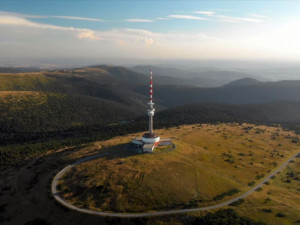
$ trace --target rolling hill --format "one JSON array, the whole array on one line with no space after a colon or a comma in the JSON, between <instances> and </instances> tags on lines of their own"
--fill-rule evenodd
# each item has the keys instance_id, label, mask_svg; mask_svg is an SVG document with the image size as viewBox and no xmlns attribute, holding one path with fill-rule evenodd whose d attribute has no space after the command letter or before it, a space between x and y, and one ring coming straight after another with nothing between
<instances>
[{"instance_id":1,"label":"rolling hill","mask_svg":"<svg viewBox=\"0 0 300 225\"><path fill-rule=\"evenodd\" d=\"M262 123L268 124L275 123L300 123L300 102L277 101L269 103L261 104L238 105L228 104L204 103L190 104L176 107L158 112L155 119L157 121L164 124L171 124L176 125L183 124L215 122L239 122Z\"/></svg>"},{"instance_id":2,"label":"rolling hill","mask_svg":"<svg viewBox=\"0 0 300 225\"><path fill-rule=\"evenodd\" d=\"M36 141L46 141L48 137L55 138L59 136L77 137L84 133L92 134L92 127L106 126L111 123L118 124L123 120L135 120L134 124L125 128L134 131L145 129L146 119L145 111L147 106L148 94L148 76L133 72L127 68L103 65L72 69L21 73L0 73L0 122L1 144L21 143ZM188 123L226 121L242 121L268 123L277 122L299 122L300 108L300 81L261 82L250 79L238 80L218 88L200 88L180 84L168 85L161 84L158 80L159 76L154 76L154 99L157 111L155 118L156 126L167 126ZM100 128L96 133L104 129Z\"/></svg>"},{"instance_id":3,"label":"rolling hill","mask_svg":"<svg viewBox=\"0 0 300 225\"><path fill-rule=\"evenodd\" d=\"M210 69L206 71L200 71L196 72L191 70L184 69L172 68L161 66L145 65L137 66L129 68L136 72L143 74L148 74L149 68L152 68L158 78L165 77L169 78L169 84L174 84L173 80L178 84L185 85L201 87L219 87L228 83L236 80L245 78L250 77L253 79L260 79L257 76L246 73L234 71L224 70L212 70Z\"/></svg>"},{"instance_id":4,"label":"rolling hill","mask_svg":"<svg viewBox=\"0 0 300 225\"><path fill-rule=\"evenodd\" d=\"M217 88L203 88L168 85L155 85L155 98L159 99L161 104L167 107L172 107L189 103L208 102L238 104L247 104L266 103L276 101L300 101L300 81L280 81L276 82L260 82L256 84L242 85L228 85ZM139 92L144 89L140 89Z\"/></svg>"},{"instance_id":5,"label":"rolling hill","mask_svg":"<svg viewBox=\"0 0 300 225\"><path fill-rule=\"evenodd\" d=\"M73 69L69 70L60 70L30 73L10 74L5 73L0 75L0 91L43 91L67 94L74 94L100 98L128 105L132 107L145 109L148 96L148 75L136 73L123 67L105 66L92 66L90 67ZM160 83L161 76L154 76L154 96L157 109L163 109L191 103L204 102L208 102L238 104L246 104L265 103L275 101L300 101L300 81L259 82L252 79L245 79L234 81L221 87L215 88L201 88L193 86L189 86L177 80L174 84L166 84L168 80L173 80L169 77L162 77L165 81Z\"/></svg>"},{"instance_id":6,"label":"rolling hill","mask_svg":"<svg viewBox=\"0 0 300 225\"><path fill-rule=\"evenodd\" d=\"M42 70L40 68L30 67L0 67L0 73L17 73L30 72L34 72Z\"/></svg>"},{"instance_id":7,"label":"rolling hill","mask_svg":"<svg viewBox=\"0 0 300 225\"><path fill-rule=\"evenodd\" d=\"M233 81L229 83L224 85L224 86L228 87L241 86L256 85L260 84L261 82L257 80L250 78L247 77L247 78L240 79L235 81Z\"/></svg>"}]
</instances>

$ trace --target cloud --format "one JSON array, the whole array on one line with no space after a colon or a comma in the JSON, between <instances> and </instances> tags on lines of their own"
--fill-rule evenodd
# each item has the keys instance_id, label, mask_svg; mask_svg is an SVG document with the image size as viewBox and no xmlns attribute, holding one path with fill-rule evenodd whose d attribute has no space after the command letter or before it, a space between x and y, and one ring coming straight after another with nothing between
<instances>
[{"instance_id":1,"label":"cloud","mask_svg":"<svg viewBox=\"0 0 300 225\"><path fill-rule=\"evenodd\" d=\"M91 30L85 30L87 31L83 31L79 33L78 33L77 37L80 39L84 39L95 40L101 40L101 38L95 34L95 32Z\"/></svg>"},{"instance_id":2,"label":"cloud","mask_svg":"<svg viewBox=\"0 0 300 225\"><path fill-rule=\"evenodd\" d=\"M74 20L89 21L101 22L105 20L101 19L97 19L93 18L81 17L65 16L45 16L42 18L54 18L63 19Z\"/></svg>"},{"instance_id":3,"label":"cloud","mask_svg":"<svg viewBox=\"0 0 300 225\"><path fill-rule=\"evenodd\" d=\"M255 18L245 17L237 17L227 16L219 15L216 17L218 17L222 20L220 21L231 22L250 22L259 23L263 22L263 20Z\"/></svg>"},{"instance_id":4,"label":"cloud","mask_svg":"<svg viewBox=\"0 0 300 225\"><path fill-rule=\"evenodd\" d=\"M49 29L64 30L73 30L76 28L70 27L65 27L52 25L46 24L41 23L33 22L24 18L17 17L9 15L0 15L0 23L1 25L20 26L25 26L32 27Z\"/></svg>"},{"instance_id":5,"label":"cloud","mask_svg":"<svg viewBox=\"0 0 300 225\"><path fill-rule=\"evenodd\" d=\"M268 17L264 15L260 15L255 13L249 13L249 16L257 18L266 18Z\"/></svg>"},{"instance_id":6,"label":"cloud","mask_svg":"<svg viewBox=\"0 0 300 225\"><path fill-rule=\"evenodd\" d=\"M83 58L85 57L90 59L109 58L158 58L175 59L173 58L189 59L212 58L274 58L278 57L300 59L300 47L298 43L300 38L300 23L294 20L290 21L281 21L281 23L273 23L273 27L268 23L257 23L263 19L247 17L234 17L214 15L213 18L234 22L253 22L242 26L234 26L227 24L217 29L213 29L202 31L179 32L174 31L170 32L153 32L148 30L138 29L119 29L97 30L68 27L58 26L36 22L27 18L22 18L18 16L0 14L0 59L15 59L19 57L28 58L35 60L50 58L76 58L74 57ZM188 15L174 15L170 19L175 18Z\"/></svg>"},{"instance_id":7,"label":"cloud","mask_svg":"<svg viewBox=\"0 0 300 225\"><path fill-rule=\"evenodd\" d=\"M60 16L62 15L57 16L37 15L33 15L23 14L11 12L0 11L0 16L10 16L22 18L37 19L45 19L49 18L62 19L72 20L89 21L100 22L105 21L102 19L92 18L84 17L66 16Z\"/></svg>"},{"instance_id":8,"label":"cloud","mask_svg":"<svg viewBox=\"0 0 300 225\"><path fill-rule=\"evenodd\" d=\"M141 41L145 43L145 45L149 46L154 44L156 42L151 38L140 38L140 42Z\"/></svg>"},{"instance_id":9,"label":"cloud","mask_svg":"<svg viewBox=\"0 0 300 225\"><path fill-rule=\"evenodd\" d=\"M155 22L155 20L145 19L129 19L125 20L126 22L141 23L146 23Z\"/></svg>"},{"instance_id":10,"label":"cloud","mask_svg":"<svg viewBox=\"0 0 300 225\"><path fill-rule=\"evenodd\" d=\"M208 16L211 16L215 14L215 12L211 11L196 11L195 13Z\"/></svg>"},{"instance_id":11,"label":"cloud","mask_svg":"<svg viewBox=\"0 0 300 225\"><path fill-rule=\"evenodd\" d=\"M162 17L158 17L160 18L156 18L156 20L169 20L171 18Z\"/></svg>"},{"instance_id":12,"label":"cloud","mask_svg":"<svg viewBox=\"0 0 300 225\"><path fill-rule=\"evenodd\" d=\"M197 20L209 20L206 18L200 17L189 15L168 15L169 18L182 19Z\"/></svg>"}]
</instances>

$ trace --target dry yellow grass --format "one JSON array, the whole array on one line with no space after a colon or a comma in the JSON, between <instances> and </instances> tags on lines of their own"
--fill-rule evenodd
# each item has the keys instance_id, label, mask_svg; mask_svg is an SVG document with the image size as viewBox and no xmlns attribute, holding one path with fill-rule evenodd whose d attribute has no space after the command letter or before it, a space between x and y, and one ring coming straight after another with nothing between
<instances>
[{"instance_id":1,"label":"dry yellow grass","mask_svg":"<svg viewBox=\"0 0 300 225\"><path fill-rule=\"evenodd\" d=\"M296 224L300 223L300 159L298 158L285 169L277 175L275 179L270 181L270 185L265 185L261 192L256 192L246 198L245 204L241 205L237 210L240 214L251 217L257 220L264 222L269 225L274 225L281 224L283 225ZM288 177L287 173L292 173L296 175L292 178ZM282 213L285 217L278 217L276 213ZM269 210L269 212L264 212L265 208Z\"/></svg>"},{"instance_id":2,"label":"dry yellow grass","mask_svg":"<svg viewBox=\"0 0 300 225\"><path fill-rule=\"evenodd\" d=\"M19 74L0 73L0 89L1 91L10 90L35 90L37 85L44 85L52 82L53 78L45 76L43 72L35 72L31 73L17 73Z\"/></svg>"},{"instance_id":3,"label":"dry yellow grass","mask_svg":"<svg viewBox=\"0 0 300 225\"><path fill-rule=\"evenodd\" d=\"M142 135L136 134L112 139L108 141L98 142L80 151L73 155L74 159L84 155L94 154L98 152L109 152L108 156L78 165L71 172L67 173L62 183L62 192L65 198L74 204L96 210L111 211L146 211L176 208L194 207L214 204L213 198L216 196L235 188L242 192L249 189L248 182L257 181L261 175L266 175L299 149L298 136L289 131L284 131L280 128L276 127L257 126L246 124L241 125L233 124L205 125L192 125L156 131L166 137L172 137L177 147L174 151L160 154L135 154L124 145L129 142L131 137ZM226 196L221 201L232 197Z\"/></svg>"}]
</instances>

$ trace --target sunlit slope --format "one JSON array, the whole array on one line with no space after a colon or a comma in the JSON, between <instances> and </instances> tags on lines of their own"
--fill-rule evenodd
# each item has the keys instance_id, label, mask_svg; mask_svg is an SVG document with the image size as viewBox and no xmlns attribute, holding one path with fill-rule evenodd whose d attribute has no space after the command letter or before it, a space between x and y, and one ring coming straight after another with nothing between
<instances>
[{"instance_id":1,"label":"sunlit slope","mask_svg":"<svg viewBox=\"0 0 300 225\"><path fill-rule=\"evenodd\" d=\"M147 84L147 76L140 75L121 67L112 67L102 66L100 67L90 67L71 70L65 70L49 71L12 74L4 73L0 73L0 91L44 91L68 94L72 94L88 96L100 98L126 104L135 107L140 106L144 106L144 102L146 101L146 97L132 90L132 86L135 85ZM145 94L147 93L147 89L145 89Z\"/></svg>"},{"instance_id":2,"label":"sunlit slope","mask_svg":"<svg viewBox=\"0 0 300 225\"><path fill-rule=\"evenodd\" d=\"M196 207L215 204L217 202L223 201L248 190L250 186L256 183L269 173L290 156L299 150L299 137L291 132L283 131L282 128L250 125L225 124L221 125L193 125L156 131L167 137L172 137L177 147L174 151L168 153L154 154L139 154L135 155L122 144L128 143L129 138L116 138L106 142L98 142L97 147L101 146L104 152L109 151L109 156L78 165L71 171L67 173L60 186L65 199L80 207L104 211L126 211L135 212Z\"/></svg>"},{"instance_id":3,"label":"sunlit slope","mask_svg":"<svg viewBox=\"0 0 300 225\"><path fill-rule=\"evenodd\" d=\"M50 89L54 82L54 79L50 77L45 76L43 73L37 72L35 73L20 73L16 74L10 73L12 74L6 73L0 73L0 91L26 91L45 90Z\"/></svg>"}]
</instances>

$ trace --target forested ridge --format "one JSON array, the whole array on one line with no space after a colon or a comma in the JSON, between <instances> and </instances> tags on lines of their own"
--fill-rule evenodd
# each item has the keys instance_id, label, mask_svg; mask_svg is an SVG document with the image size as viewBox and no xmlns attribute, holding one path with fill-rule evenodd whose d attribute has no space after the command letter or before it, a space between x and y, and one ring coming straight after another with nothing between
<instances>
[{"instance_id":1,"label":"forested ridge","mask_svg":"<svg viewBox=\"0 0 300 225\"><path fill-rule=\"evenodd\" d=\"M94 67L82 68L68 70L61 70L12 74L4 73L0 74L0 165L16 162L41 153L49 149L58 149L65 146L70 146L97 140L101 140L120 135L146 130L148 118L146 114L148 87L148 77L131 71L122 67L98 66ZM185 86L169 88L163 85L155 90L156 113L154 119L154 127L159 128L197 123L240 122L247 122L270 125L279 123L288 128L300 131L300 103L291 101L278 101L260 104L241 105L220 103L196 103L192 104L181 100L187 97L196 90L204 90ZM167 91L179 89L183 91L180 95L173 95ZM166 108L176 102L177 106L172 108ZM209 91L222 90L214 88ZM297 81L293 86L298 86ZM164 96L161 100L158 96ZM283 86L287 86L285 81ZM225 90L230 90L227 86Z\"/></svg>"}]
</instances>

